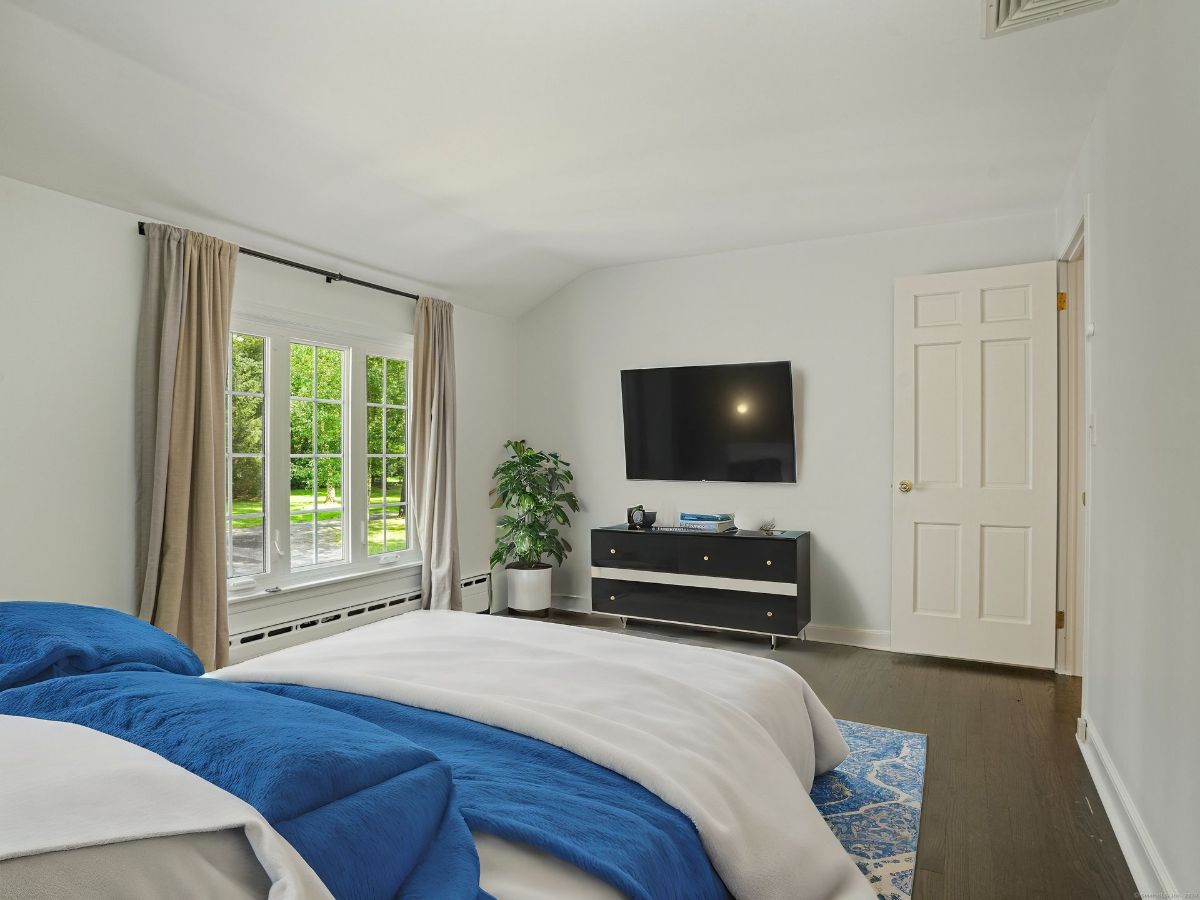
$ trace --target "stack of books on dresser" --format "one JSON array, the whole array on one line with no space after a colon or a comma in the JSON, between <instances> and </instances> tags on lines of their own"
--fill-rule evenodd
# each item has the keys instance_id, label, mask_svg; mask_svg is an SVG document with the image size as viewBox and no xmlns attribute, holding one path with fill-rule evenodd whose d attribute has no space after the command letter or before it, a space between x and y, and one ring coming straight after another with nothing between
<instances>
[{"instance_id":1,"label":"stack of books on dresser","mask_svg":"<svg viewBox=\"0 0 1200 900\"><path fill-rule=\"evenodd\" d=\"M734 529L734 519L732 514L715 514L681 513L679 519L679 526L684 529L705 532L719 533Z\"/></svg>"}]
</instances>

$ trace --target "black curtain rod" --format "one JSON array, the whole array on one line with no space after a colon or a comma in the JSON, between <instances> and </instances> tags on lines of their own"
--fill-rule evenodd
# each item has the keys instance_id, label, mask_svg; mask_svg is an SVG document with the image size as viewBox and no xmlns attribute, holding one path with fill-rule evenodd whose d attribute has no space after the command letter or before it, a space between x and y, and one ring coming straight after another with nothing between
<instances>
[{"instance_id":1,"label":"black curtain rod","mask_svg":"<svg viewBox=\"0 0 1200 900\"><path fill-rule=\"evenodd\" d=\"M415 300L419 300L419 295L351 277L338 273L283 258L244 247L239 247L239 253L255 258L264 260L318 275L323 276L327 283L342 282ZM145 221L138 221L138 235L145 235Z\"/></svg>"}]
</instances>

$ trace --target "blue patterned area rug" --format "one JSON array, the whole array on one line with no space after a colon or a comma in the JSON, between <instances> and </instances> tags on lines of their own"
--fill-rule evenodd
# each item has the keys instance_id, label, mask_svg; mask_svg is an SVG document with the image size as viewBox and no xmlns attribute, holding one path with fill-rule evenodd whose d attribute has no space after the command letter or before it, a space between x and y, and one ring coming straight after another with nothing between
<instances>
[{"instance_id":1,"label":"blue patterned area rug","mask_svg":"<svg viewBox=\"0 0 1200 900\"><path fill-rule=\"evenodd\" d=\"M881 900L907 900L911 897L923 790L927 740L925 735L839 720L838 724L852 752L836 769L815 779L811 797L833 831L876 890Z\"/></svg>"}]
</instances>

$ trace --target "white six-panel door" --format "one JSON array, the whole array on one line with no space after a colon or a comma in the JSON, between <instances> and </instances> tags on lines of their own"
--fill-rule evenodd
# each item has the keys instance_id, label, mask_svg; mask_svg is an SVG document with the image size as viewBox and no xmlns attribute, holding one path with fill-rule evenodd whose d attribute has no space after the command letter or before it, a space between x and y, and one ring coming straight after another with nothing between
<instances>
[{"instance_id":1,"label":"white six-panel door","mask_svg":"<svg viewBox=\"0 0 1200 900\"><path fill-rule=\"evenodd\" d=\"M1048 262L973 271L896 279L895 298L892 649L899 651L1052 668L1055 654L1057 453L1057 264Z\"/></svg>"}]
</instances>

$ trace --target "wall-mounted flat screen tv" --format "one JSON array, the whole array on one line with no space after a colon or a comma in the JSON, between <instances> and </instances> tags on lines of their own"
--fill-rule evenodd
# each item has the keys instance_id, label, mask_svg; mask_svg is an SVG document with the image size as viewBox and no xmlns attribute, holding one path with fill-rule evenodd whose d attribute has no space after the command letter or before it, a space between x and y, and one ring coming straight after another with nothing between
<instances>
[{"instance_id":1,"label":"wall-mounted flat screen tv","mask_svg":"<svg viewBox=\"0 0 1200 900\"><path fill-rule=\"evenodd\" d=\"M651 480L758 482L794 483L797 479L791 362L756 363L625 370L621 372L627 479Z\"/></svg>"}]
</instances>

